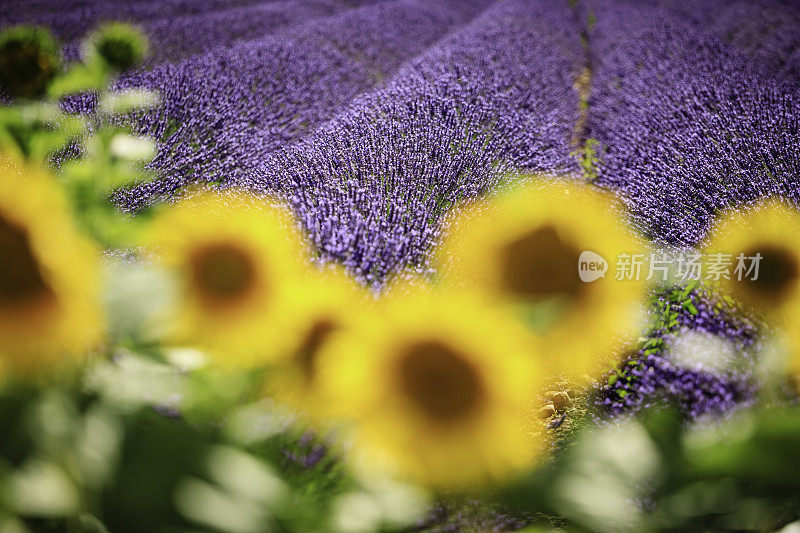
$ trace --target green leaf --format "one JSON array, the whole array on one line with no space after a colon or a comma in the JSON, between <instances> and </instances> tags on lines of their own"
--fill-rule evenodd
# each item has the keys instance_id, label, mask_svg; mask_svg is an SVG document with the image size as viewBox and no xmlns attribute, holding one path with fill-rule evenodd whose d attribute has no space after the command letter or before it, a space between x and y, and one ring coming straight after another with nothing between
<instances>
[{"instance_id":1,"label":"green leaf","mask_svg":"<svg viewBox=\"0 0 800 533\"><path fill-rule=\"evenodd\" d=\"M104 297L110 328L114 335L118 337L129 336L135 338L158 339L163 333L163 325L158 316L158 312L172 304L176 289L173 280L163 271L152 266L119 262L109 262L107 266Z\"/></svg>"},{"instance_id":2,"label":"green leaf","mask_svg":"<svg viewBox=\"0 0 800 533\"><path fill-rule=\"evenodd\" d=\"M658 337L654 337L647 340L647 342L643 346L647 348L659 346L663 343L663 339Z\"/></svg>"},{"instance_id":3,"label":"green leaf","mask_svg":"<svg viewBox=\"0 0 800 533\"><path fill-rule=\"evenodd\" d=\"M94 69L82 64L78 64L73 67L60 76L53 80L48 89L48 95L54 98L58 98L72 94L95 90L99 90L105 85L105 77L101 70Z\"/></svg>"},{"instance_id":4,"label":"green leaf","mask_svg":"<svg viewBox=\"0 0 800 533\"><path fill-rule=\"evenodd\" d=\"M690 293L694 291L700 285L700 281L698 280L691 280L685 287L683 292L688 295Z\"/></svg>"}]
</instances>

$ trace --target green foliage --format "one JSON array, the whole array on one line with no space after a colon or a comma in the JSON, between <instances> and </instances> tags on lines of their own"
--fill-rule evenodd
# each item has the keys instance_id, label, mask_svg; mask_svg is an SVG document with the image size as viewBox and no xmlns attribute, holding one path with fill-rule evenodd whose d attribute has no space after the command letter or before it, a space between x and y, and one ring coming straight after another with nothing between
<instances>
[{"instance_id":1,"label":"green foliage","mask_svg":"<svg viewBox=\"0 0 800 533\"><path fill-rule=\"evenodd\" d=\"M587 29L588 32L592 32L595 26L596 26L597 20L596 16L593 10L589 9L587 13L587 21L586 25Z\"/></svg>"},{"instance_id":2,"label":"green foliage","mask_svg":"<svg viewBox=\"0 0 800 533\"><path fill-rule=\"evenodd\" d=\"M130 245L136 232L135 223L141 220L122 216L109 200L110 194L116 189L151 179L153 175L144 168L156 153L153 140L133 135L124 128L113 124L123 121L110 119L129 115L159 104L158 94L136 89L112 93L108 89L118 69L99 53L87 55L87 61L75 64L63 72L53 68L35 78L36 90L25 88L24 96L37 96L38 100L22 99L14 106L0 108L0 143L4 152L31 165L48 167L57 173L72 201L77 220L89 234L103 245L117 247ZM0 37L0 82L3 75L3 66L23 72L36 69L38 64L57 65L59 60L49 58L59 49L45 29L18 27L6 31ZM138 62L146 43L138 32L124 25L114 24L105 27L87 40L86 47L95 47L104 42L128 42L132 49L130 61ZM90 118L63 113L58 102L58 98L82 92L92 92L98 95L98 110ZM16 70L7 73L17 83L24 81ZM23 95L12 87L12 93ZM26 87L35 82L26 80Z\"/></svg>"},{"instance_id":3,"label":"green foliage","mask_svg":"<svg viewBox=\"0 0 800 533\"><path fill-rule=\"evenodd\" d=\"M36 162L46 161L57 150L66 146L71 140L79 138L88 128L88 123L81 117L65 116L55 102L25 102L15 107L0 107L0 144L5 152L20 159Z\"/></svg>"},{"instance_id":4,"label":"green foliage","mask_svg":"<svg viewBox=\"0 0 800 533\"><path fill-rule=\"evenodd\" d=\"M800 482L795 474L799 465L796 451L800 441L800 410L794 406L741 412L728 421L689 426L684 423L677 411L669 409L652 410L635 419L600 428L587 429L577 436L575 443L547 465L502 493L501 500L521 513L544 512L565 517L571 530L603 531L682 531L775 530L800 518Z\"/></svg>"},{"instance_id":5,"label":"green foliage","mask_svg":"<svg viewBox=\"0 0 800 533\"><path fill-rule=\"evenodd\" d=\"M0 524L13 524L21 531L40 531L46 527L58 531L254 531L308 531L328 521L335 497L357 487L332 455L313 465L301 465L284 458L288 451L303 452L297 432L274 431L243 440L228 424L195 426L180 418L168 417L146 405L134 408L109 396L63 384L59 386L7 388L0 397L0 427L5 438L0 443ZM248 406L239 409L259 409L262 422L278 415L260 406ZM237 410L230 412L231 420L237 420Z\"/></svg>"},{"instance_id":6,"label":"green foliage","mask_svg":"<svg viewBox=\"0 0 800 533\"><path fill-rule=\"evenodd\" d=\"M598 175L598 171L599 155L598 156L599 141L593 138L589 138L580 149L574 151L570 154L577 159L580 165L586 180L591 182L597 179ZM588 102L582 99L581 106L588 106Z\"/></svg>"},{"instance_id":7,"label":"green foliage","mask_svg":"<svg viewBox=\"0 0 800 533\"><path fill-rule=\"evenodd\" d=\"M693 300L700 290L708 290L696 280L692 280L684 285L677 286L653 293L650 298L649 307L654 311L653 318L644 336L639 339L638 353L640 349L645 356L661 352L664 348L664 334L673 332L679 328L679 319L681 312L686 311L693 315L698 313ZM629 383L634 380L631 370L641 370L641 363L635 357L627 360L623 366L614 370L608 378L608 385L613 385L620 380L624 380ZM628 393L620 389L617 393L624 398Z\"/></svg>"}]
</instances>

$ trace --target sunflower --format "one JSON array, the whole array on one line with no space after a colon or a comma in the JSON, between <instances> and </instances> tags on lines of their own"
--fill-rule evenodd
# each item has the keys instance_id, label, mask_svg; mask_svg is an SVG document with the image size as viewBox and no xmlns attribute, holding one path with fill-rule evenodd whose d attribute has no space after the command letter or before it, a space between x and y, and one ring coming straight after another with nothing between
<instances>
[{"instance_id":1,"label":"sunflower","mask_svg":"<svg viewBox=\"0 0 800 533\"><path fill-rule=\"evenodd\" d=\"M72 222L64 196L56 183L49 178L18 166L0 156L0 298L0 366L7 372L23 375L31 375L61 364L65 361L84 354L101 339L103 328L99 289L99 269L96 250L78 234Z\"/></svg>"},{"instance_id":2,"label":"sunflower","mask_svg":"<svg viewBox=\"0 0 800 533\"><path fill-rule=\"evenodd\" d=\"M13 96L25 98L38 98L44 95L48 86L60 69L62 60L59 47L48 30L40 27L22 26L16 26L0 32L0 87L10 92Z\"/></svg>"},{"instance_id":3,"label":"sunflower","mask_svg":"<svg viewBox=\"0 0 800 533\"><path fill-rule=\"evenodd\" d=\"M542 438L534 432L532 401L538 387L539 375L513 322L486 310L481 303L463 295L414 293L390 304L384 320L362 325L333 339L318 355L319 380L324 393L343 415L357 421L352 457L358 467L409 479L438 488L461 488L501 480L530 466L541 451Z\"/></svg>"},{"instance_id":4,"label":"sunflower","mask_svg":"<svg viewBox=\"0 0 800 533\"><path fill-rule=\"evenodd\" d=\"M779 323L794 319L797 315L793 311L800 303L800 211L781 198L768 198L745 210L724 212L712 227L703 245L708 264L713 260L724 260L727 266L725 275L719 277L719 284L741 303Z\"/></svg>"},{"instance_id":5,"label":"sunflower","mask_svg":"<svg viewBox=\"0 0 800 533\"><path fill-rule=\"evenodd\" d=\"M140 63L146 55L148 50L147 38L137 29L127 24L118 22L111 22L105 24L88 37L84 45L83 56L93 62L98 60L112 70L122 72L130 69Z\"/></svg>"},{"instance_id":6,"label":"sunflower","mask_svg":"<svg viewBox=\"0 0 800 533\"><path fill-rule=\"evenodd\" d=\"M621 210L613 200L597 189L578 183L537 181L495 197L486 198L464 206L454 217L450 232L439 251L439 262L445 283L457 289L466 287L479 290L493 302L510 307L541 340L542 350L553 370L572 378L596 374L606 369L620 341L636 333L640 322L640 308L645 289L645 276L618 280L612 265L621 254L632 256L645 253L643 244L625 224L620 216ZM579 262L584 261L586 253L598 269L605 261L606 271L584 282L579 275Z\"/></svg>"},{"instance_id":7,"label":"sunflower","mask_svg":"<svg viewBox=\"0 0 800 533\"><path fill-rule=\"evenodd\" d=\"M783 331L779 331L774 333L771 340L773 344L769 346L774 351L766 351L768 357L772 356L776 366L784 375L788 376L790 382L796 392L800 392L800 331L795 327L788 327Z\"/></svg>"},{"instance_id":8,"label":"sunflower","mask_svg":"<svg viewBox=\"0 0 800 533\"><path fill-rule=\"evenodd\" d=\"M327 268L314 274L306 283L302 292L288 304L292 306L291 314L297 319L288 324L284 334L291 342L276 361L267 374L265 393L310 415L317 421L325 420L329 408L320 394L320 385L318 377L318 355L332 339L359 325L363 327L366 321L375 320L378 311L369 294L350 277L339 268Z\"/></svg>"},{"instance_id":9,"label":"sunflower","mask_svg":"<svg viewBox=\"0 0 800 533\"><path fill-rule=\"evenodd\" d=\"M219 363L236 367L250 367L260 365L280 352L288 341L285 331L293 318L291 300L295 297L306 268L303 258L304 246L288 210L272 201L241 191L230 190L223 192L199 191L189 195L156 218L151 229L151 242L156 246L159 257L178 279L180 300L175 334L176 340L195 343L209 350Z\"/></svg>"}]
</instances>

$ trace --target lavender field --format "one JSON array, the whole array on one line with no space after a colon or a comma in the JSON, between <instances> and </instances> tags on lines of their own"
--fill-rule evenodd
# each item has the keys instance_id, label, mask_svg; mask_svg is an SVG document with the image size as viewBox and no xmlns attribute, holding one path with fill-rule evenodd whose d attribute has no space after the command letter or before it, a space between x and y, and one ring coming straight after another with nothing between
<instances>
[{"instance_id":1,"label":"lavender field","mask_svg":"<svg viewBox=\"0 0 800 533\"><path fill-rule=\"evenodd\" d=\"M773 0L4 0L0 6L0 380L0 531L212 531L236 533L271 531L800 531L800 326L800 1Z\"/></svg>"}]
</instances>

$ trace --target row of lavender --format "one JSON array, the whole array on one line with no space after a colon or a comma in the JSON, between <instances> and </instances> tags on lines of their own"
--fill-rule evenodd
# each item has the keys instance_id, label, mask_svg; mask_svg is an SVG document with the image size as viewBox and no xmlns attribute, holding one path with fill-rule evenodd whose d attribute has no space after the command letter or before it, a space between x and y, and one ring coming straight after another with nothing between
<instances>
[{"instance_id":1,"label":"row of lavender","mask_svg":"<svg viewBox=\"0 0 800 533\"><path fill-rule=\"evenodd\" d=\"M666 9L672 14L747 53L755 67L796 84L800 82L800 4L789 0L661 0L655 3Z\"/></svg>"},{"instance_id":2,"label":"row of lavender","mask_svg":"<svg viewBox=\"0 0 800 533\"><path fill-rule=\"evenodd\" d=\"M510 0L494 4L472 23L404 67L388 84L356 99L351 106L301 142L270 155L257 172L238 183L260 191L278 192L289 198L314 243L325 257L337 259L368 283L379 284L404 267L421 265L439 233L439 223L450 205L488 190L508 169L521 168L562 174L576 170L569 142L579 103L572 83L580 61L577 27L570 23L571 13L566 3L555 6L545 1Z\"/></svg>"},{"instance_id":3,"label":"row of lavender","mask_svg":"<svg viewBox=\"0 0 800 533\"><path fill-rule=\"evenodd\" d=\"M153 46L147 64L154 65L228 47L238 40L256 39L284 29L316 19L322 19L359 6L377 3L382 0L276 0L256 2L251 0L223 1L205 3L188 1L178 2L110 2L73 8L64 5L58 10L49 9L31 21L51 27L58 38L65 43L65 56L68 61L76 60L80 50L80 41L85 34L105 20L122 20L138 24L145 32ZM27 21L33 12L29 9L23 14L5 19L10 23L17 21Z\"/></svg>"},{"instance_id":4,"label":"row of lavender","mask_svg":"<svg viewBox=\"0 0 800 533\"><path fill-rule=\"evenodd\" d=\"M368 0L360 0L356 2L346 2L342 0L286 0L251 5L201 14L194 14L163 18L145 25L145 29L152 45L151 65L166 61L173 61L194 55L224 48L237 41L260 38L282 29L291 27L314 20L335 15L355 6L375 3Z\"/></svg>"},{"instance_id":5,"label":"row of lavender","mask_svg":"<svg viewBox=\"0 0 800 533\"><path fill-rule=\"evenodd\" d=\"M187 15L200 15L217 11L259 4L264 2L257 0L147 0L136 2L127 2L123 0L68 0L61 2L45 0L16 1L4 2L0 16L5 24L34 23L48 26L61 41L70 41L80 38L102 21L109 20L119 20L138 23Z\"/></svg>"},{"instance_id":6,"label":"row of lavender","mask_svg":"<svg viewBox=\"0 0 800 533\"><path fill-rule=\"evenodd\" d=\"M601 147L597 185L617 191L626 201L644 230L659 244L685 246L698 245L718 209L743 204L769 194L782 194L800 202L800 96L786 60L786 27L778 26L752 44L746 37L753 29L766 27L780 9L784 20L800 19L797 9L774 2L759 2L761 9L741 3L707 2L682 3L593 0L588 4L593 16L591 41L593 79L589 101L589 136L598 140ZM679 317L673 327L654 331L655 348L644 348L624 374L632 380L616 380L602 392L601 402L613 412L641 408L655 395L668 395L693 415L724 412L751 397L754 385L746 373L721 374L702 368L681 368L669 354L669 347L688 331L707 332L745 352L754 344L754 329L699 295L692 295L692 313L665 295L654 306L670 310ZM800 32L794 29L792 39L800 39Z\"/></svg>"},{"instance_id":7,"label":"row of lavender","mask_svg":"<svg viewBox=\"0 0 800 533\"><path fill-rule=\"evenodd\" d=\"M700 241L711 218L719 208L750 201L769 193L781 193L800 200L796 179L800 168L800 96L796 89L768 73L740 50L729 46L683 17L664 9L632 2L599 0L591 3L597 22L591 37L595 68L590 107L590 133L606 150L601 157L599 185L616 189L626 199L650 235L659 242L692 246Z\"/></svg>"},{"instance_id":8,"label":"row of lavender","mask_svg":"<svg viewBox=\"0 0 800 533\"><path fill-rule=\"evenodd\" d=\"M129 209L137 209L197 181L216 181L233 183L261 164L268 154L299 139L343 108L357 95L378 85L404 62L480 11L481 1L448 0L433 6L422 0L393 0L352 10L321 20L314 20L273 36L241 42L220 50L175 63L166 63L148 71L134 74L122 81L121 86L143 86L161 91L165 104L138 123L139 131L160 140L159 153L153 164L164 178L121 195L120 203Z\"/></svg>"}]
</instances>

